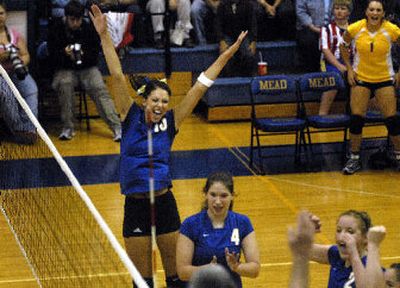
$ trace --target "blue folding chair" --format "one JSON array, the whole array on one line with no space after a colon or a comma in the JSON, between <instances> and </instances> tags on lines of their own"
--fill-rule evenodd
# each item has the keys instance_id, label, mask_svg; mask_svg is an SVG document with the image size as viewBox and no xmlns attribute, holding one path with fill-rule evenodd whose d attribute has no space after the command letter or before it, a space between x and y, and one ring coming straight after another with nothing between
<instances>
[{"instance_id":1,"label":"blue folding chair","mask_svg":"<svg viewBox=\"0 0 400 288\"><path fill-rule=\"evenodd\" d=\"M348 92L347 90L344 112L335 114L325 115L308 115L306 109L304 107L305 118L307 122L307 130L308 140L310 144L312 143L311 138L311 133L315 133L339 131L343 131L343 143L342 147L343 151L343 162L346 154L347 134L348 128L350 124L350 116L348 112ZM311 92L315 92L322 93L333 89L345 91L346 86L342 77L340 74L332 72L323 72L319 73L309 73L301 75L299 79L300 99L304 106L305 107L304 100L304 93ZM315 128L310 132L310 127ZM311 151L312 153L312 145L310 145Z\"/></svg>"},{"instance_id":2,"label":"blue folding chair","mask_svg":"<svg viewBox=\"0 0 400 288\"><path fill-rule=\"evenodd\" d=\"M267 157L261 151L268 146L261 145L260 138L266 136L288 134L295 134L295 163L300 163L302 147L305 153L307 149L304 130L306 126L306 121L300 118L301 112L301 104L299 98L296 79L292 77L284 75L272 75L266 76L254 77L251 82L250 88L251 102L251 127L250 150L250 166L253 167L254 151L257 147L260 173L265 174L263 166L263 159ZM257 105L272 101L270 100L274 97L285 98L285 102L294 103L296 107L295 115L279 115L276 113L270 117L265 117L261 118L257 116ZM275 112L284 112L280 110Z\"/></svg>"}]
</instances>

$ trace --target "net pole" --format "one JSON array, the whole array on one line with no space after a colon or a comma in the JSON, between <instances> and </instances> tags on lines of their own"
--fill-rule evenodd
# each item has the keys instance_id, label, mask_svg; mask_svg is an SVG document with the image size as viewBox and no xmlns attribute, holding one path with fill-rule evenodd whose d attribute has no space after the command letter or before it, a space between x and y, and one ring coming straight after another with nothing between
<instances>
[{"instance_id":1,"label":"net pole","mask_svg":"<svg viewBox=\"0 0 400 288\"><path fill-rule=\"evenodd\" d=\"M36 128L39 135L48 146L59 165L61 169L66 175L73 186L92 214L110 242L111 245L120 258L126 268L134 281L139 288L148 288L148 286L130 259L126 252L122 247L107 224L102 217L95 206L74 175L65 161L62 157L49 137L33 113L28 105L19 92L6 71L0 63L0 74L8 84L17 100L24 110L25 112Z\"/></svg>"},{"instance_id":2,"label":"net pole","mask_svg":"<svg viewBox=\"0 0 400 288\"><path fill-rule=\"evenodd\" d=\"M148 142L149 169L149 187L151 222L151 248L152 246L151 254L152 268L153 288L157 288L156 273L157 269L156 256L157 247L156 238L156 213L155 202L154 179L154 175L153 152L153 146L152 127L152 123L150 119L150 112L146 112L146 119L148 126L147 132Z\"/></svg>"}]
</instances>

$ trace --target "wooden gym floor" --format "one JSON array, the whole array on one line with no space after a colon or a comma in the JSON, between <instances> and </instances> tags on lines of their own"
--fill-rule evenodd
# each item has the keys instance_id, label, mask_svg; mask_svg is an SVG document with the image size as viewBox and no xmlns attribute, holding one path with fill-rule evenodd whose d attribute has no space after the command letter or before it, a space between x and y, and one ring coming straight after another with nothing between
<instances>
[{"instance_id":1,"label":"wooden gym floor","mask_svg":"<svg viewBox=\"0 0 400 288\"><path fill-rule=\"evenodd\" d=\"M250 131L249 122L222 123L208 123L198 116L192 115L184 123L177 136L173 147L174 155L174 174L173 189L182 219L199 211L203 197L201 191L208 173L219 169L227 170L234 174L236 195L234 210L248 215L254 225L261 254L261 273L257 279L244 279L244 287L286 287L288 280L291 262L291 257L286 238L287 228L295 222L296 214L300 209L307 209L320 216L322 223L322 231L316 238L316 242L325 244L334 243L335 225L338 214L346 209L355 209L369 211L374 224L385 225L388 232L382 246L382 256L385 267L393 262L400 262L400 221L398 215L400 204L400 174L391 170L373 171L366 169L352 176L342 175L337 164L333 168L310 172L297 172L305 170L289 169L290 173L275 171L271 174L263 176L256 175L247 162ZM51 137L61 154L65 157L78 156L85 160L98 157L99 161L112 161L118 157L119 145L113 142L111 133L100 119L91 120L92 132L86 132L84 124L78 129L76 137L71 141L62 142L57 139L59 131L57 125L49 124L47 128ZM14 239L3 216L0 216L0 288L38 287L35 280ZM121 243L123 243L121 229L123 210L123 198L120 194L117 179L105 177L98 181L85 181L85 171L78 171L77 174L84 184L84 188ZM311 287L326 287L329 271L327 266L312 263L311 268ZM286 156L272 155L271 159L266 159L266 166L273 166L277 159L289 167L293 166L291 155L285 150ZM331 133L319 137L313 136L314 142L326 143L340 141L342 135ZM279 136L274 138L270 145L293 144L294 138ZM383 127L366 128L366 136L384 135L385 131ZM161 286L164 287L162 267L159 260L158 274ZM336 144L323 144L321 150ZM338 152L333 157L341 157Z\"/></svg>"}]
</instances>

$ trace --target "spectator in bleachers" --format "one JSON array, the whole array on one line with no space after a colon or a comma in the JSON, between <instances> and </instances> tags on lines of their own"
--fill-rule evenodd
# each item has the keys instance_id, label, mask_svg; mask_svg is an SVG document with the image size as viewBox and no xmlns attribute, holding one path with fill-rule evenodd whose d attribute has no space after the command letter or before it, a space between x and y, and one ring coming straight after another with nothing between
<instances>
[{"instance_id":1,"label":"spectator in bleachers","mask_svg":"<svg viewBox=\"0 0 400 288\"><path fill-rule=\"evenodd\" d=\"M27 70L27 66L30 61L30 57L25 40L21 34L15 28L6 26L7 14L5 3L0 2L0 63L6 71L35 116L38 117L38 89L35 81ZM9 128L14 135L16 141L31 144L36 140L36 131L34 126L11 93L10 89L2 78L1 85L0 113Z\"/></svg>"},{"instance_id":2,"label":"spectator in bleachers","mask_svg":"<svg viewBox=\"0 0 400 288\"><path fill-rule=\"evenodd\" d=\"M302 69L306 72L315 72L320 71L320 62L319 39L321 28L329 23L331 18L332 4L332 0L296 0L296 8L297 22L296 27L297 31L296 38Z\"/></svg>"},{"instance_id":3,"label":"spectator in bleachers","mask_svg":"<svg viewBox=\"0 0 400 288\"><path fill-rule=\"evenodd\" d=\"M216 172L209 175L203 190L205 199L202 211L189 217L182 223L178 239L176 252L177 254L177 269L180 279L184 281L188 281L196 271L197 271L216 264L221 264L230 274L238 288L242 287L241 277L257 278L260 268L258 247L255 232L249 218L247 216L232 211L233 204L233 200L235 196L233 178L229 173L221 172ZM240 261L241 251L244 255L244 261Z\"/></svg>"},{"instance_id":4,"label":"spectator in bleachers","mask_svg":"<svg viewBox=\"0 0 400 288\"><path fill-rule=\"evenodd\" d=\"M313 244L310 253L310 260L322 264L326 264L330 265L330 273L328 287L365 287L364 283L359 283L358 278L354 275L365 272L364 268L367 261L367 232L372 225L370 217L366 212L353 210L349 210L340 214L336 224L336 245ZM320 226L319 218L312 214L311 219L315 225L317 233L319 232Z\"/></svg>"},{"instance_id":5,"label":"spectator in bleachers","mask_svg":"<svg viewBox=\"0 0 400 288\"><path fill-rule=\"evenodd\" d=\"M194 28L196 38L199 45L205 45L209 42L215 42L215 21L217 10L221 0L194 0L191 6L191 17Z\"/></svg>"},{"instance_id":6,"label":"spectator in bleachers","mask_svg":"<svg viewBox=\"0 0 400 288\"><path fill-rule=\"evenodd\" d=\"M350 157L343 169L343 174L353 174L362 168L361 164L360 153L362 138L362 132L365 120L364 120L371 96L375 98L384 118L388 133L393 144L393 160L396 164L396 169L400 171L400 117L396 114L397 110L397 101L394 86L399 84L399 74L394 72L390 52L392 43L400 43L400 28L394 24L384 19L385 11L384 3L380 0L369 0L368 6L366 12L366 19L358 21L350 25L343 36L343 43L340 47L343 59L346 64L348 81L351 86L350 105L351 111L350 136L351 145L350 150ZM355 48L354 62L352 66L350 62L348 49L353 41Z\"/></svg>"},{"instance_id":7,"label":"spectator in bleachers","mask_svg":"<svg viewBox=\"0 0 400 288\"><path fill-rule=\"evenodd\" d=\"M309 260L316 230L311 218L310 217L310 213L306 211L302 211L298 214L297 223L297 227L293 228L291 226L288 230L288 243L292 253L293 262L292 266L291 275L289 283L289 288L309 288Z\"/></svg>"},{"instance_id":8,"label":"spectator in bleachers","mask_svg":"<svg viewBox=\"0 0 400 288\"><path fill-rule=\"evenodd\" d=\"M322 71L333 72L343 75L347 69L341 57L339 47L342 40L342 36L348 25L348 20L352 7L351 0L334 0L333 5L333 21L326 26L322 27L320 40L322 61L321 69ZM319 115L328 115L331 106L337 94L337 90L330 90L324 92L321 97L319 112Z\"/></svg>"},{"instance_id":9,"label":"spectator in bleachers","mask_svg":"<svg viewBox=\"0 0 400 288\"><path fill-rule=\"evenodd\" d=\"M52 5L51 12L51 16L55 18L64 17L65 15L64 10L65 6L69 3L70 0L51 0L51 7ZM79 0L80 3L85 6L87 1L88 0Z\"/></svg>"},{"instance_id":10,"label":"spectator in bleachers","mask_svg":"<svg viewBox=\"0 0 400 288\"><path fill-rule=\"evenodd\" d=\"M258 22L258 37L257 37L259 41L271 41L280 39L283 40L291 40L295 38L295 9L294 0L257 0L258 4L257 6Z\"/></svg>"},{"instance_id":11,"label":"spectator in bleachers","mask_svg":"<svg viewBox=\"0 0 400 288\"><path fill-rule=\"evenodd\" d=\"M177 17L174 29L170 36L170 40L173 45L179 46L183 46L189 48L194 47L194 43L190 36L190 32L193 27L191 23L190 13L191 5L191 0L169 0L169 10L177 12ZM166 28L164 25L164 15L151 15L153 30L154 34L155 48L160 49L164 48L165 41L164 32ZM146 4L146 10L150 13L161 13L165 12L165 0L145 0Z\"/></svg>"},{"instance_id":12,"label":"spectator in bleachers","mask_svg":"<svg viewBox=\"0 0 400 288\"><path fill-rule=\"evenodd\" d=\"M349 22L352 23L360 20L364 18L365 18L365 12L368 4L368 0L352 0L353 4L353 9L349 19Z\"/></svg>"},{"instance_id":13,"label":"spectator in bleachers","mask_svg":"<svg viewBox=\"0 0 400 288\"><path fill-rule=\"evenodd\" d=\"M64 140L71 140L75 134L74 129L74 89L80 85L91 96L95 103L100 115L112 131L114 136L114 141L120 141L121 135L121 124L112 100L103 80L102 76L97 66L100 47L100 40L91 23L83 19L84 11L84 7L78 0L72 0L65 6L65 16L61 18L55 19L54 23L49 27L48 45L50 60L54 67L55 72L52 84L53 89L58 93L61 110L61 118L63 126L59 139Z\"/></svg>"},{"instance_id":14,"label":"spectator in bleachers","mask_svg":"<svg viewBox=\"0 0 400 288\"><path fill-rule=\"evenodd\" d=\"M223 77L242 77L255 76L257 71L256 43L257 29L256 2L245 0L222 0L217 10L216 25L216 33L219 46L220 55L231 45L242 31L248 31L248 36L243 42L239 50L225 67L222 73Z\"/></svg>"}]
</instances>

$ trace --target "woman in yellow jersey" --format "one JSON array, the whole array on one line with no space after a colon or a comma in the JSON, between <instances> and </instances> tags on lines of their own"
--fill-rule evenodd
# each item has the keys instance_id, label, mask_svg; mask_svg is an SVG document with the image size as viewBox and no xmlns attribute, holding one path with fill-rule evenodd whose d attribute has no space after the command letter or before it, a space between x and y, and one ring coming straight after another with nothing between
<instances>
[{"instance_id":1,"label":"woman in yellow jersey","mask_svg":"<svg viewBox=\"0 0 400 288\"><path fill-rule=\"evenodd\" d=\"M399 77L393 70L391 52L391 46L393 42L399 42L400 32L399 27L384 19L385 14L384 3L380 0L369 0L366 12L366 18L356 22L349 26L343 37L343 42L340 47L343 59L346 65L348 73L348 81L351 86L351 121L350 128L351 152L350 157L343 170L343 174L352 174L361 169L360 153L360 149L362 138L362 129L364 125L364 118L367 110L369 99L375 96L378 105L385 118L385 124L394 146L394 155L397 165L397 170L400 170L400 117L396 115L396 99L394 86L399 84ZM352 66L349 57L349 51L350 43L353 43L355 50Z\"/></svg>"}]
</instances>

